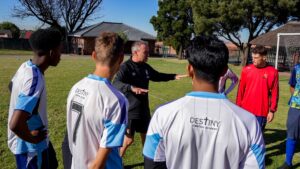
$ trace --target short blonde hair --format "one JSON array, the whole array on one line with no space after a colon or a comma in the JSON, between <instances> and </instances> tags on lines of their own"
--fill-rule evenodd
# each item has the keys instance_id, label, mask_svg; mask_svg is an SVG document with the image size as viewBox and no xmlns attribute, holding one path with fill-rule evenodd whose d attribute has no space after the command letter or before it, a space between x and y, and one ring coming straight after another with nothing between
<instances>
[{"instance_id":1,"label":"short blonde hair","mask_svg":"<svg viewBox=\"0 0 300 169\"><path fill-rule=\"evenodd\" d=\"M99 62L112 66L118 58L118 57L122 56L119 54L122 53L124 50L124 41L118 34L111 32L102 32L96 39L95 45L96 59Z\"/></svg>"}]
</instances>

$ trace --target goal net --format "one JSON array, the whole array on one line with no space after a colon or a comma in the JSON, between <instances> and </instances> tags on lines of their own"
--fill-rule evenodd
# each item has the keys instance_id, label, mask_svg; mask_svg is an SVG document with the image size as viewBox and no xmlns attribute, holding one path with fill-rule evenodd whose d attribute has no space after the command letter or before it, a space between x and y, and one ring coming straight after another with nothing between
<instances>
[{"instance_id":1,"label":"goal net","mask_svg":"<svg viewBox=\"0 0 300 169\"><path fill-rule=\"evenodd\" d=\"M299 62L300 58L299 54L300 50L300 33L278 33L277 36L276 55L275 54L274 66L279 70L291 70L293 66ZM274 47L273 49L270 51L274 51Z\"/></svg>"}]
</instances>

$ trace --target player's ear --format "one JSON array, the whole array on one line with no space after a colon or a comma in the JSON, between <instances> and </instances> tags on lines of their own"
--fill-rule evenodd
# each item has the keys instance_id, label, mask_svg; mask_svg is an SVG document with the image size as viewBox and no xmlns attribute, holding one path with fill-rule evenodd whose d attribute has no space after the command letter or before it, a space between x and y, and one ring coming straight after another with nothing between
<instances>
[{"instance_id":1,"label":"player's ear","mask_svg":"<svg viewBox=\"0 0 300 169\"><path fill-rule=\"evenodd\" d=\"M194 69L192 65L190 64L188 64L187 67L187 73L189 76L189 77L193 78L195 73L194 74Z\"/></svg>"},{"instance_id":2,"label":"player's ear","mask_svg":"<svg viewBox=\"0 0 300 169\"><path fill-rule=\"evenodd\" d=\"M92 56L91 56L94 61L96 61L96 52L94 50L92 53Z\"/></svg>"},{"instance_id":3,"label":"player's ear","mask_svg":"<svg viewBox=\"0 0 300 169\"><path fill-rule=\"evenodd\" d=\"M266 61L267 61L267 56L263 56L263 60Z\"/></svg>"}]
</instances>

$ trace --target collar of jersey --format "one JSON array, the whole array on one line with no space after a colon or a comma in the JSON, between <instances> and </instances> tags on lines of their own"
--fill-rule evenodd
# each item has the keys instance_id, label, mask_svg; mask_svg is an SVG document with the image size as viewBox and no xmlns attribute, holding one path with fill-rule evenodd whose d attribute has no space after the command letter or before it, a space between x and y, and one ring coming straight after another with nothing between
<instances>
[{"instance_id":1,"label":"collar of jersey","mask_svg":"<svg viewBox=\"0 0 300 169\"><path fill-rule=\"evenodd\" d=\"M111 82L107 79L105 78L103 78L93 74L89 74L88 77L88 78L100 81L103 81L109 83Z\"/></svg>"},{"instance_id":2,"label":"collar of jersey","mask_svg":"<svg viewBox=\"0 0 300 169\"><path fill-rule=\"evenodd\" d=\"M27 65L29 66L38 68L37 65L33 64L31 59L27 61Z\"/></svg>"},{"instance_id":3,"label":"collar of jersey","mask_svg":"<svg viewBox=\"0 0 300 169\"><path fill-rule=\"evenodd\" d=\"M223 94L218 93L206 92L198 92L194 91L189 93L188 92L187 96L202 97L205 98L209 98L222 99L226 99L226 96Z\"/></svg>"}]
</instances>

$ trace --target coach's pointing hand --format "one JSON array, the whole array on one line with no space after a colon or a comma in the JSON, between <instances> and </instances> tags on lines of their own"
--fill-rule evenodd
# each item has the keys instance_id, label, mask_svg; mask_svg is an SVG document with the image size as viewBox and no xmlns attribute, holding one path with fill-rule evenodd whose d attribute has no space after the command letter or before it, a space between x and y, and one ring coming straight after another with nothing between
<instances>
[{"instance_id":1,"label":"coach's pointing hand","mask_svg":"<svg viewBox=\"0 0 300 169\"><path fill-rule=\"evenodd\" d=\"M133 93L138 94L143 94L148 93L148 90L146 89L136 87L132 86L131 85L131 89Z\"/></svg>"},{"instance_id":2,"label":"coach's pointing hand","mask_svg":"<svg viewBox=\"0 0 300 169\"><path fill-rule=\"evenodd\" d=\"M184 75L177 75L176 74L175 79L178 80L182 78L188 77L188 75L186 74Z\"/></svg>"}]
</instances>

